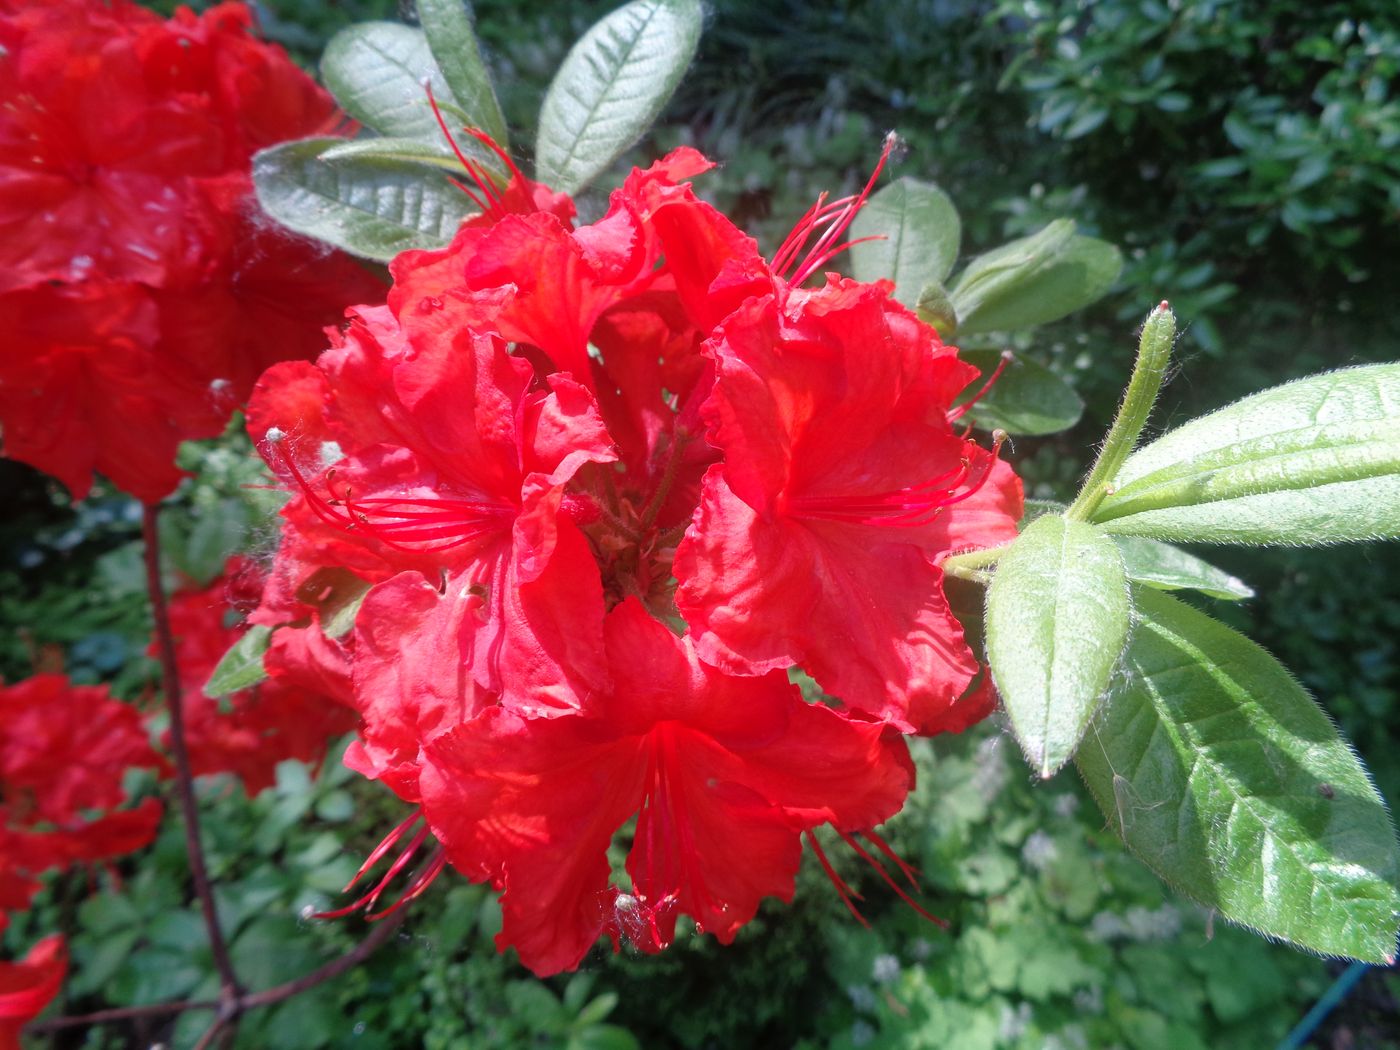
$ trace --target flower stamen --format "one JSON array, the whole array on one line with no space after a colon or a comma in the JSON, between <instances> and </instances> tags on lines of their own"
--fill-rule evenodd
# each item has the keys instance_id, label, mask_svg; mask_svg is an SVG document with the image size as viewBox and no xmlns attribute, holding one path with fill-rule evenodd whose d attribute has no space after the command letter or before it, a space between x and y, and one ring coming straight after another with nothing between
<instances>
[{"instance_id":1,"label":"flower stamen","mask_svg":"<svg viewBox=\"0 0 1400 1050\"><path fill-rule=\"evenodd\" d=\"M844 524L914 528L931 524L943 510L975 495L987 481L998 458L1005 435L997 434L990 454L961 459L958 467L928 480L898 489L874 493L803 496L793 497L788 504L789 511L798 517L831 521Z\"/></svg>"},{"instance_id":2,"label":"flower stamen","mask_svg":"<svg viewBox=\"0 0 1400 1050\"><path fill-rule=\"evenodd\" d=\"M799 286L835 256L853 245L871 237L832 246L849 227L873 191L879 176L899 139L892 131L885 139L880 157L872 173L860 193L828 204L824 193L800 220L775 254L772 266L775 273L782 276L806 246L808 239L817 228L826 227L789 280L793 286Z\"/></svg>"},{"instance_id":3,"label":"flower stamen","mask_svg":"<svg viewBox=\"0 0 1400 1050\"><path fill-rule=\"evenodd\" d=\"M325 487L331 498L323 498L306 477L282 441L269 441L270 447L301 490L309 507L326 523L345 532L367 536L394 550L409 554L442 553L471 544L504 528L518 509L506 503L485 498L462 498L380 497L357 499L348 484L339 496L334 489L336 469L331 467L325 474Z\"/></svg>"}]
</instances>

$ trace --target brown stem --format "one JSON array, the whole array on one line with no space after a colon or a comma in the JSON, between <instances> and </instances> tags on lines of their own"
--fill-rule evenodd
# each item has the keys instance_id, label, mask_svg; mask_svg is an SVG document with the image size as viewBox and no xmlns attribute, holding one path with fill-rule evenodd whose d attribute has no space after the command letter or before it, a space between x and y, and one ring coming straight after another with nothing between
<instances>
[{"instance_id":1,"label":"brown stem","mask_svg":"<svg viewBox=\"0 0 1400 1050\"><path fill-rule=\"evenodd\" d=\"M303 976L259 992L242 993L228 1004L215 1000L186 1000L154 1005L108 1009L87 1014L54 1018L33 1023L25 1028L26 1033L35 1035L66 1028L201 1010L218 1011L218 1017L203 1038L212 1040L242 1013L255 1008L273 1005L336 977L364 961L395 934L408 913L406 909L393 913L375 925L367 937L348 952Z\"/></svg>"},{"instance_id":2,"label":"brown stem","mask_svg":"<svg viewBox=\"0 0 1400 1050\"><path fill-rule=\"evenodd\" d=\"M174 641L161 579L158 521L159 510L155 504L144 504L143 509L143 533L148 591L156 626L163 676L163 688L169 713L171 745L175 760L177 791L184 820L186 844L192 877L208 934L212 956L221 982L220 1000L226 1009L238 1000L241 992L219 921L201 842L198 810L184 729L181 688Z\"/></svg>"},{"instance_id":3,"label":"brown stem","mask_svg":"<svg viewBox=\"0 0 1400 1050\"><path fill-rule=\"evenodd\" d=\"M401 909L376 923L367 937L350 951L306 975L264 991L243 995L240 1000L241 1009L248 1009L275 1004L338 976L354 967L366 959L393 936L407 915L407 909Z\"/></svg>"},{"instance_id":4,"label":"brown stem","mask_svg":"<svg viewBox=\"0 0 1400 1050\"><path fill-rule=\"evenodd\" d=\"M25 1033L35 1035L67 1028L161 1016L200 1010L217 1010L221 1004L216 1000L183 1000L167 1003L107 1009L81 1015L62 1016L32 1023L25 1028Z\"/></svg>"}]
</instances>

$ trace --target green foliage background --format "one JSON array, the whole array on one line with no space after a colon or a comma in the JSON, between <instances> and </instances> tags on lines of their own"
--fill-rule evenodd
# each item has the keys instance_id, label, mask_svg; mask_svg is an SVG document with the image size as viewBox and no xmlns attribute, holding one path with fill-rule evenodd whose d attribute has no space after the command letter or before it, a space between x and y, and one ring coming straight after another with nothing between
<instances>
[{"instance_id":1,"label":"green foliage background","mask_svg":"<svg viewBox=\"0 0 1400 1050\"><path fill-rule=\"evenodd\" d=\"M908 143L893 172L937 181L960 207L966 251L982 250L1064 215L1124 249L1128 264L1118 289L1092 309L1037 331L1017 348L1075 383L1090 405L1077 429L1014 450L1030 496L1068 497L1130 368L1133 325L1164 295L1187 326L1177 350L1183 371L1162 399L1160 427L1264 386L1323 369L1395 357L1400 332L1392 300L1400 263L1400 15L1390 3L1231 2L856 0L711 0L699 59L652 137L625 159L638 162L687 141L723 163L702 188L770 249L820 190L851 191L865 176L889 127ZM241 1025L238 1046L275 1048L777 1046L1240 1048L1273 1045L1324 989L1336 967L1218 923L1173 896L1121 849L1072 771L1038 785L995 725L919 746L920 789L887 836L922 872L925 905L951 923L945 933L904 907L837 843L838 866L865 894L869 930L850 918L815 865L803 872L794 906L766 908L731 949L686 936L663 957L593 954L578 974L539 982L492 947L499 916L489 893L446 876L417 904L401 935L358 971ZM10 507L0 531L0 675L9 680L54 667L140 700L155 690L140 572L139 507L114 493L65 507L43 477L5 460L0 468ZM330 760L319 775L287 763L276 788L253 800L215 779L203 791L212 865L240 971L254 988L300 975L365 935L359 922L319 923L302 916L330 905L362 856L398 818L393 800ZM1390 799L1400 799L1400 558L1393 546L1364 545L1321 551L1212 550L1212 560L1256 586L1259 598L1211 610L1276 653L1341 721ZM4 938L5 955L49 929L76 930L65 1010L210 996L217 988L173 821L149 856L114 876L61 878ZM187 450L194 478L169 512L170 578L210 579L231 549L271 549L273 499L259 489L251 451L238 436ZM568 46L611 1L477 0L477 22L511 127L528 126ZM310 65L333 30L352 21L400 14L389 0L272 0L260 6L265 29ZM1400 978L1376 971L1333 1026L1365 1046L1394 1047ZM205 1016L192 1013L177 1024L67 1034L59 1046L193 1045Z\"/></svg>"}]
</instances>

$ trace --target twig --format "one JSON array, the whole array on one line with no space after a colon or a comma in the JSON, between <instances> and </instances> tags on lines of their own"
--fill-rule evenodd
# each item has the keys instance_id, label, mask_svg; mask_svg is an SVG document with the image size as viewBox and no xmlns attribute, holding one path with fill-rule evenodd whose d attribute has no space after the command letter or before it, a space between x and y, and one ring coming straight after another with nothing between
<instances>
[{"instance_id":1,"label":"twig","mask_svg":"<svg viewBox=\"0 0 1400 1050\"><path fill-rule=\"evenodd\" d=\"M221 1035L229 1039L242 1014L248 1010L275 1004L306 991L351 969L367 958L393 936L408 912L401 909L376 925L369 935L354 948L340 957L301 977L264 991L240 995L228 1008L223 1008L193 1050L209 1050Z\"/></svg>"},{"instance_id":2,"label":"twig","mask_svg":"<svg viewBox=\"0 0 1400 1050\"><path fill-rule=\"evenodd\" d=\"M33 1023L25 1028L26 1033L35 1035L67 1028L202 1010L219 1011L218 1016L201 1041L210 1040L248 1010L276 1004L340 975L361 963L394 936L407 914L407 909L401 909L375 924L368 936L348 952L303 976L262 991L240 994L228 1004L215 1000L186 1000L160 1004L109 1009L82 1015L65 1016Z\"/></svg>"},{"instance_id":3,"label":"twig","mask_svg":"<svg viewBox=\"0 0 1400 1050\"><path fill-rule=\"evenodd\" d=\"M222 983L219 1000L182 1000L169 1003L107 1009L86 1014L58 1017L26 1025L26 1034L39 1034L75 1027L209 1010L217 1012L212 1024L196 1045L196 1050L208 1050L222 1037L224 1043L231 1041L242 1015L250 1010L278 1003L338 976L362 962L393 936L407 914L401 910L376 925L366 938L348 952L305 975L263 991L247 993L239 986L219 923L199 835L198 812L184 731L181 688L168 612L160 576L158 507L148 504L143 507L143 533L148 590L155 620L163 673L163 687L167 700L179 798L184 820L191 872L206 924L215 965Z\"/></svg>"},{"instance_id":4,"label":"twig","mask_svg":"<svg viewBox=\"0 0 1400 1050\"><path fill-rule=\"evenodd\" d=\"M198 810L184 729L181 689L174 642L161 578L158 521L159 510L155 504L144 504L143 509L143 540L148 591L156 626L163 676L163 685L170 721L171 746L174 753L178 796L184 820L186 845L194 887L201 906L214 964L221 981L220 1000L225 1011L239 999L241 992L219 921L201 843Z\"/></svg>"},{"instance_id":5,"label":"twig","mask_svg":"<svg viewBox=\"0 0 1400 1050\"><path fill-rule=\"evenodd\" d=\"M199 1010L217 1010L221 1004L216 1000L182 1000L167 1003L107 1009L81 1015L62 1016L32 1023L25 1028L26 1034L36 1035L68 1028L175 1014Z\"/></svg>"}]
</instances>

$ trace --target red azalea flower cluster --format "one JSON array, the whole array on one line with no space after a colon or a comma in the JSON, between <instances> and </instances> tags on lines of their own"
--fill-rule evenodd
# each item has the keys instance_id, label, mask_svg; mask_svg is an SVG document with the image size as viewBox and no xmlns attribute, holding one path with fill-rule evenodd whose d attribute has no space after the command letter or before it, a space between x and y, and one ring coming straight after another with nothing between
<instances>
[{"instance_id":1,"label":"red azalea flower cluster","mask_svg":"<svg viewBox=\"0 0 1400 1050\"><path fill-rule=\"evenodd\" d=\"M684 181L712 165L683 148L627 178L599 222L575 227L572 201L515 175L505 190L479 179L481 214L464 225L450 248L399 255L387 305L353 309L349 328L317 362L275 365L259 382L248 414L253 437L294 495L259 622L307 624L279 629L308 661L334 668L363 721L346 761L419 807L367 862L367 868L406 836L409 844L364 903L371 905L432 832L443 846L407 888L411 898L446 864L503 890L500 944L541 976L574 967L602 933L655 951L671 941L680 912L727 944L768 895L790 900L804 836L845 895L812 831L826 823L870 861L857 833L899 863L872 829L900 809L914 777L902 734L959 731L990 712L991 690L944 598L939 560L951 551L1010 541L1022 508L1020 484L1005 464L955 430L954 398L978 375L880 284L863 284L832 274L808 289L866 196L816 205L771 260ZM336 640L319 631L331 573L350 573L365 592L352 635ZM840 705L806 703L787 671L805 669ZM607 849L619 832L631 840L625 873L610 871Z\"/></svg>"},{"instance_id":2,"label":"red azalea flower cluster","mask_svg":"<svg viewBox=\"0 0 1400 1050\"><path fill-rule=\"evenodd\" d=\"M121 781L128 768L163 768L163 762L151 747L139 711L112 698L104 687L74 686L60 675L40 675L0 689L0 931L8 924L8 912L26 910L39 887L37 875L75 864L101 862L142 848L154 838L162 810L156 799L147 799L132 809L118 809L127 799ZM62 938L56 936L40 941L20 964L0 963L0 1049L18 1046L18 1030L53 998L67 966Z\"/></svg>"},{"instance_id":3,"label":"red azalea flower cluster","mask_svg":"<svg viewBox=\"0 0 1400 1050\"><path fill-rule=\"evenodd\" d=\"M291 665L282 658L280 646L267 661L268 681L216 701L204 696L203 687L223 655L247 631L241 615L257 605L263 588L255 565L237 556L226 564L224 574L204 588L188 588L173 595L168 608L183 692L182 703L185 737L192 771L196 776L228 772L237 776L250 796L274 784L277 764L289 758L315 764L323 760L330 739L355 729L356 718L354 710L323 696L315 679L308 683L303 676L304 660ZM152 641L150 655L158 656L158 644Z\"/></svg>"},{"instance_id":4,"label":"red azalea flower cluster","mask_svg":"<svg viewBox=\"0 0 1400 1050\"><path fill-rule=\"evenodd\" d=\"M217 435L267 364L293 357L312 357L323 343L321 328L338 320L345 304L383 295L378 282L352 260L270 228L251 198L250 158L256 150L286 139L329 132L343 121L332 100L281 51L250 36L250 10L241 3L223 3L197 16L184 8L168 21L126 0L0 0L0 241L0 416L6 453L62 479L77 498L87 494L94 469L145 502L158 501L181 477L172 460L181 439Z\"/></svg>"},{"instance_id":5,"label":"red azalea flower cluster","mask_svg":"<svg viewBox=\"0 0 1400 1050\"><path fill-rule=\"evenodd\" d=\"M57 994L66 971L67 962L66 949L62 936L50 935L33 946L20 963L0 962L0 1050L22 1050L19 1038L23 1026L37 1016Z\"/></svg>"}]
</instances>

